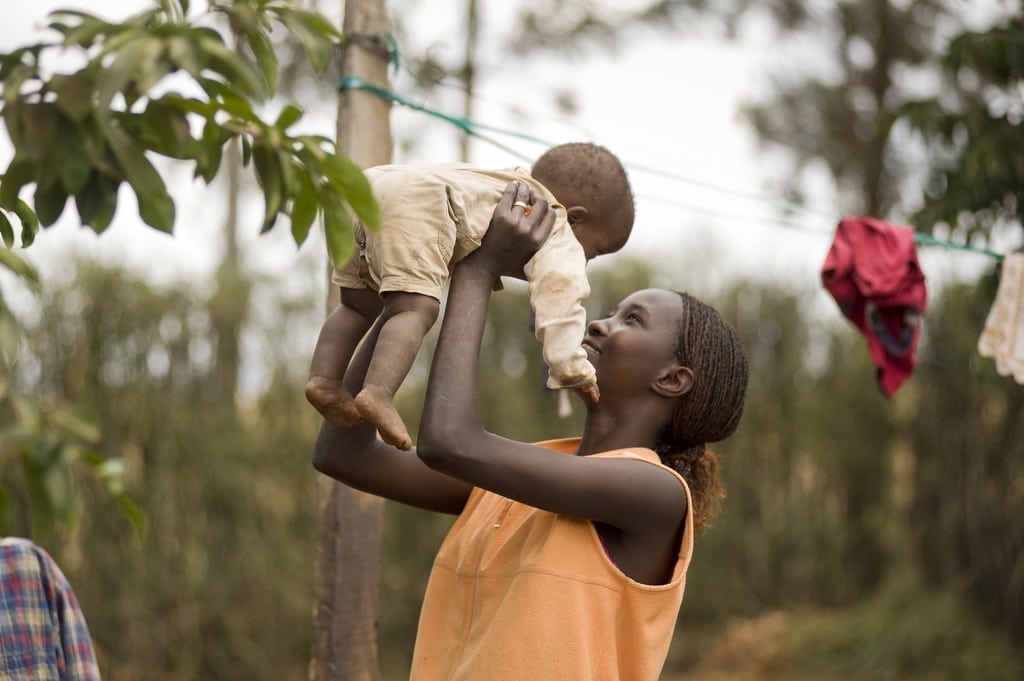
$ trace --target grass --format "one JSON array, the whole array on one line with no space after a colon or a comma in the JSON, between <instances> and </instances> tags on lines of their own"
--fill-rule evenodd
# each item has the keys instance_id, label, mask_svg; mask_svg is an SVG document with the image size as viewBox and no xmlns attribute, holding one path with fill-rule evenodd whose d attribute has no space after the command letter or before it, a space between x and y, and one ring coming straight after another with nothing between
<instances>
[{"instance_id":1,"label":"grass","mask_svg":"<svg viewBox=\"0 0 1024 681\"><path fill-rule=\"evenodd\" d=\"M1013 681L1024 679L1024 655L1005 632L981 621L955 592L929 590L910 578L893 580L871 598L856 606L836 611L790 612L774 611L752 619L734 622L706 648L695 668L664 674L662 681L698 678L707 681Z\"/></svg>"}]
</instances>

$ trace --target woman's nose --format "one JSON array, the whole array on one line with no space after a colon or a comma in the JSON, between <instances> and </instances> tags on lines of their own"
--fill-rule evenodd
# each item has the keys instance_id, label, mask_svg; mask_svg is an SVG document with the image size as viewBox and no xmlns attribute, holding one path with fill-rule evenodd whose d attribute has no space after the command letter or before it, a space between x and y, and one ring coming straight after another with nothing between
<instances>
[{"instance_id":1,"label":"woman's nose","mask_svg":"<svg viewBox=\"0 0 1024 681\"><path fill-rule=\"evenodd\" d=\"M606 335L607 331L607 320L595 320L588 323L587 330L588 335L596 336L600 337Z\"/></svg>"}]
</instances>

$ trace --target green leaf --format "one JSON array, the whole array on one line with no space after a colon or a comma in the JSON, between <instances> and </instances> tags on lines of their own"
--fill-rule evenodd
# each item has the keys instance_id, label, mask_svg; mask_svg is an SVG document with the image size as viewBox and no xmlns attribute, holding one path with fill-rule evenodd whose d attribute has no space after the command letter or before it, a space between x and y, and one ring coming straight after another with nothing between
<instances>
[{"instance_id":1,"label":"green leaf","mask_svg":"<svg viewBox=\"0 0 1024 681\"><path fill-rule=\"evenodd\" d=\"M194 98L184 97L177 93L167 93L161 97L159 101L165 105L176 109L185 114L191 113L200 115L204 118L209 118L215 114L219 109L216 105L211 103Z\"/></svg>"},{"instance_id":2,"label":"green leaf","mask_svg":"<svg viewBox=\"0 0 1024 681\"><path fill-rule=\"evenodd\" d=\"M191 128L185 113L171 104L161 99L150 102L141 116L142 124L142 140L144 144L157 153L177 159L193 159L197 153L195 142L191 135Z\"/></svg>"},{"instance_id":3,"label":"green leaf","mask_svg":"<svg viewBox=\"0 0 1024 681\"><path fill-rule=\"evenodd\" d=\"M99 36L115 32L119 27L101 20L91 14L73 10L64 9L52 12L49 16L49 26L63 34L65 46L77 45L83 47L90 47ZM61 21L62 18L70 18L76 20L74 24L69 26Z\"/></svg>"},{"instance_id":4,"label":"green leaf","mask_svg":"<svg viewBox=\"0 0 1024 681\"><path fill-rule=\"evenodd\" d=\"M335 47L335 42L340 36L336 27L319 15L309 12L292 10L279 12L281 22L300 39L309 60L314 69L318 72L322 72L330 65Z\"/></svg>"},{"instance_id":5,"label":"green leaf","mask_svg":"<svg viewBox=\"0 0 1024 681\"><path fill-rule=\"evenodd\" d=\"M84 189L74 196L82 225L91 227L98 234L102 233L111 223L116 211L120 180L116 181L101 173L94 172Z\"/></svg>"},{"instance_id":6,"label":"green leaf","mask_svg":"<svg viewBox=\"0 0 1024 681\"><path fill-rule=\"evenodd\" d=\"M269 93L267 85L259 74L241 58L224 44L223 40L215 31L198 29L195 33L197 48L206 54L206 63L207 67L220 73L225 81L240 89L247 94L260 98L265 98Z\"/></svg>"},{"instance_id":7,"label":"green leaf","mask_svg":"<svg viewBox=\"0 0 1024 681\"><path fill-rule=\"evenodd\" d=\"M188 34L179 34L167 38L167 54L172 64L192 75L195 79L200 80L203 76L204 69L199 48L192 36Z\"/></svg>"},{"instance_id":8,"label":"green leaf","mask_svg":"<svg viewBox=\"0 0 1024 681\"><path fill-rule=\"evenodd\" d=\"M249 100L236 90L225 84L205 77L198 82L214 103L217 110L222 110L246 122L258 121L258 117L255 113Z\"/></svg>"},{"instance_id":9,"label":"green leaf","mask_svg":"<svg viewBox=\"0 0 1024 681\"><path fill-rule=\"evenodd\" d=\"M95 83L93 72L84 69L72 74L57 74L51 80L49 86L56 94L56 104L58 109L74 121L81 121L91 114L93 107L92 96L95 90Z\"/></svg>"},{"instance_id":10,"label":"green leaf","mask_svg":"<svg viewBox=\"0 0 1024 681\"><path fill-rule=\"evenodd\" d=\"M286 203L298 190L298 179L297 175L301 166L289 152L286 148L280 147L276 149L282 173L282 184L283 190L282 203Z\"/></svg>"},{"instance_id":11,"label":"green leaf","mask_svg":"<svg viewBox=\"0 0 1024 681\"><path fill-rule=\"evenodd\" d=\"M72 407L62 407L54 410L51 415L52 423L62 431L65 435L87 443L95 445L100 441L101 431L99 420L94 410L83 405Z\"/></svg>"},{"instance_id":12,"label":"green leaf","mask_svg":"<svg viewBox=\"0 0 1024 681\"><path fill-rule=\"evenodd\" d=\"M265 214L260 232L264 233L270 230L275 223L282 206L284 193L283 175L279 157L275 150L264 144L258 144L253 147L253 159L256 176L265 196Z\"/></svg>"},{"instance_id":13,"label":"green leaf","mask_svg":"<svg viewBox=\"0 0 1024 681\"><path fill-rule=\"evenodd\" d=\"M84 450L81 459L91 467L94 472L131 522L138 536L144 538L146 531L146 517L130 496L125 493L124 474L124 462L118 458L107 458L99 452L92 450Z\"/></svg>"},{"instance_id":14,"label":"green leaf","mask_svg":"<svg viewBox=\"0 0 1024 681\"><path fill-rule=\"evenodd\" d=\"M252 143L249 137L243 136L240 140L241 144L242 158L242 162L243 166L248 166L252 157Z\"/></svg>"},{"instance_id":15,"label":"green leaf","mask_svg":"<svg viewBox=\"0 0 1024 681\"><path fill-rule=\"evenodd\" d=\"M11 271L16 275L32 283L39 284L39 278L35 269L11 251L5 248L0 248L0 265L2 265Z\"/></svg>"},{"instance_id":16,"label":"green leaf","mask_svg":"<svg viewBox=\"0 0 1024 681\"><path fill-rule=\"evenodd\" d=\"M279 66L274 46L266 35L262 32L257 34L246 34L246 38L257 64L270 92L276 91L278 86L278 72Z\"/></svg>"},{"instance_id":17,"label":"green leaf","mask_svg":"<svg viewBox=\"0 0 1024 681\"><path fill-rule=\"evenodd\" d=\"M74 195L77 211L82 225L87 226L92 226L92 223L99 210L101 198L100 194L97 190L96 178L99 173L93 173L90 177L85 187L81 191Z\"/></svg>"},{"instance_id":18,"label":"green leaf","mask_svg":"<svg viewBox=\"0 0 1024 681\"><path fill-rule=\"evenodd\" d=\"M125 469L123 460L119 458L105 458L97 452L88 454L86 459L94 467L94 471L104 482L110 492L115 495L124 493L124 471Z\"/></svg>"},{"instance_id":19,"label":"green leaf","mask_svg":"<svg viewBox=\"0 0 1024 681\"><path fill-rule=\"evenodd\" d=\"M61 183L68 194L75 194L83 187L88 180L91 172L89 153L85 139L85 131L71 120L63 116L59 116L57 142L55 146L55 158Z\"/></svg>"},{"instance_id":20,"label":"green leaf","mask_svg":"<svg viewBox=\"0 0 1024 681\"><path fill-rule=\"evenodd\" d=\"M111 127L106 130L107 140L122 169L124 179L130 184L136 195L139 207L139 214L146 223L159 230L169 233L173 231L175 212L174 204L168 193L161 177L146 157L142 149L119 127Z\"/></svg>"},{"instance_id":21,"label":"green leaf","mask_svg":"<svg viewBox=\"0 0 1024 681\"><path fill-rule=\"evenodd\" d=\"M42 474L42 484L49 502L56 518L63 523L69 524L73 521L74 513L74 494L69 461L65 448L61 448L51 463Z\"/></svg>"},{"instance_id":22,"label":"green leaf","mask_svg":"<svg viewBox=\"0 0 1024 681\"><path fill-rule=\"evenodd\" d=\"M3 241L6 248L9 249L13 247L15 242L15 237L12 225L4 210L0 210L0 237Z\"/></svg>"},{"instance_id":23,"label":"green leaf","mask_svg":"<svg viewBox=\"0 0 1024 681\"><path fill-rule=\"evenodd\" d=\"M13 210L16 204L21 188L25 185L33 181L35 172L35 164L23 156L17 154L8 167L6 172L0 180L0 206Z\"/></svg>"},{"instance_id":24,"label":"green leaf","mask_svg":"<svg viewBox=\"0 0 1024 681\"><path fill-rule=\"evenodd\" d=\"M219 100L235 98L244 100L237 91L233 89L228 85L221 81L206 76L197 78L197 82L211 99L215 100Z\"/></svg>"},{"instance_id":25,"label":"green leaf","mask_svg":"<svg viewBox=\"0 0 1024 681\"><path fill-rule=\"evenodd\" d=\"M21 237L21 244L23 248L28 248L33 242L39 230L39 220L35 213L25 201L18 199L15 206L14 211L21 221L22 225Z\"/></svg>"},{"instance_id":26,"label":"green leaf","mask_svg":"<svg viewBox=\"0 0 1024 681\"><path fill-rule=\"evenodd\" d=\"M161 59L164 48L163 41L140 28L132 32L130 38L117 53L112 63L98 72L96 87L97 91L96 113L99 120L105 120L109 113L112 101L119 92L124 95L129 106L165 75L169 72L169 62Z\"/></svg>"},{"instance_id":27,"label":"green leaf","mask_svg":"<svg viewBox=\"0 0 1024 681\"><path fill-rule=\"evenodd\" d=\"M252 53L260 72L270 91L276 91L278 78L278 60L274 49L266 30L264 30L251 7L244 3L237 3L226 10L233 20L240 33L240 38Z\"/></svg>"},{"instance_id":28,"label":"green leaf","mask_svg":"<svg viewBox=\"0 0 1024 681\"><path fill-rule=\"evenodd\" d=\"M322 192L324 213L324 228L327 247L330 257L335 266L340 268L346 263L354 250L354 238L351 219L344 205L336 193L329 191Z\"/></svg>"},{"instance_id":29,"label":"green leaf","mask_svg":"<svg viewBox=\"0 0 1024 681\"><path fill-rule=\"evenodd\" d=\"M311 227L316 217L320 204L319 193L308 172L300 171L298 175L299 188L293 200L290 217L292 235L297 246L301 246L308 236Z\"/></svg>"},{"instance_id":30,"label":"green leaf","mask_svg":"<svg viewBox=\"0 0 1024 681\"><path fill-rule=\"evenodd\" d=\"M196 175L204 180L208 184L212 181L220 168L224 146L230 138L229 134L218 125L211 116L205 123L200 144L202 151L198 156L196 162Z\"/></svg>"},{"instance_id":31,"label":"green leaf","mask_svg":"<svg viewBox=\"0 0 1024 681\"><path fill-rule=\"evenodd\" d=\"M59 183L55 183L46 188L37 185L34 202L36 214L42 225L48 227L54 224L59 218L63 212L69 195Z\"/></svg>"},{"instance_id":32,"label":"green leaf","mask_svg":"<svg viewBox=\"0 0 1024 681\"><path fill-rule=\"evenodd\" d=\"M19 65L4 77L3 84L4 116L14 145L17 149L23 143L22 132L27 117L24 112L28 105L22 101L22 87L27 79L38 77L36 70L24 65Z\"/></svg>"},{"instance_id":33,"label":"green leaf","mask_svg":"<svg viewBox=\"0 0 1024 681\"><path fill-rule=\"evenodd\" d=\"M46 469L34 463L37 447L22 455L22 462L30 504L31 512L30 525L34 537L48 537L55 524L55 513L44 481Z\"/></svg>"},{"instance_id":34,"label":"green leaf","mask_svg":"<svg viewBox=\"0 0 1024 681\"><path fill-rule=\"evenodd\" d=\"M282 110L274 124L275 127L284 132L302 118L303 112L300 108L293 104L287 104Z\"/></svg>"},{"instance_id":35,"label":"green leaf","mask_svg":"<svg viewBox=\"0 0 1024 681\"><path fill-rule=\"evenodd\" d=\"M17 84L12 91L18 91L25 78L38 76L37 71L34 67L38 65L38 54L44 48L44 44L35 44L22 47L6 54L0 54L0 81L7 87L9 78L15 78ZM20 72L21 76L14 76ZM31 57L30 61L25 59Z\"/></svg>"},{"instance_id":36,"label":"green leaf","mask_svg":"<svg viewBox=\"0 0 1024 681\"><path fill-rule=\"evenodd\" d=\"M23 111L22 128L23 140L18 149L19 153L24 152L28 159L31 160L38 175L34 178L39 188L46 188L57 183L59 175L59 166L54 160L59 127L59 115L55 105L51 103L34 103L25 106Z\"/></svg>"},{"instance_id":37,"label":"green leaf","mask_svg":"<svg viewBox=\"0 0 1024 681\"><path fill-rule=\"evenodd\" d=\"M147 522L144 514L132 498L125 494L120 494L116 498L118 504L131 523L139 539L145 539L147 532Z\"/></svg>"},{"instance_id":38,"label":"green leaf","mask_svg":"<svg viewBox=\"0 0 1024 681\"><path fill-rule=\"evenodd\" d=\"M361 221L371 229L379 229L380 219L379 207L373 196L369 183L361 169L350 159L341 155L333 154L326 157L323 164L330 186L340 192L351 206Z\"/></svg>"}]
</instances>

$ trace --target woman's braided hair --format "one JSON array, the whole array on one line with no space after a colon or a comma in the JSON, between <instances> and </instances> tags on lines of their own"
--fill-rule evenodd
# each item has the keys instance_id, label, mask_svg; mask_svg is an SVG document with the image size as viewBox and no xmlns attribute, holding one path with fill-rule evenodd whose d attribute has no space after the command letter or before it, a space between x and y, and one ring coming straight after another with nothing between
<instances>
[{"instance_id":1,"label":"woman's braided hair","mask_svg":"<svg viewBox=\"0 0 1024 681\"><path fill-rule=\"evenodd\" d=\"M680 293L683 304L677 353L678 360L693 372L693 387L677 400L671 421L663 435L658 451L664 463L679 472L689 485L693 501L694 526L697 531L706 528L719 509L726 492L718 477L718 456L707 448L707 443L723 440L735 431L742 415L749 374L747 351L737 330L712 307L685 293Z\"/></svg>"}]
</instances>

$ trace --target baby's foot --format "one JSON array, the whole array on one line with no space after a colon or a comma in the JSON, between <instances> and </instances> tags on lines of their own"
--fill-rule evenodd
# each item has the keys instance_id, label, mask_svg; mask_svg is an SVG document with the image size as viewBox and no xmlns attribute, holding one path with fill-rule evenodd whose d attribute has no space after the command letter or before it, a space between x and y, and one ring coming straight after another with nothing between
<instances>
[{"instance_id":1,"label":"baby's foot","mask_svg":"<svg viewBox=\"0 0 1024 681\"><path fill-rule=\"evenodd\" d=\"M379 386L370 385L363 388L355 398L355 404L362 416L376 427L384 441L402 450L410 450L412 446L411 438L387 391Z\"/></svg>"},{"instance_id":2,"label":"baby's foot","mask_svg":"<svg viewBox=\"0 0 1024 681\"><path fill-rule=\"evenodd\" d=\"M350 428L362 422L363 418L360 413L351 394L345 389L340 380L319 376L311 376L306 386L305 393L307 399L328 422L339 427Z\"/></svg>"}]
</instances>

